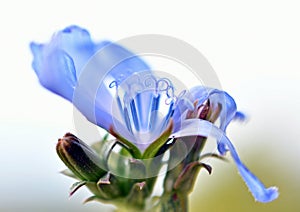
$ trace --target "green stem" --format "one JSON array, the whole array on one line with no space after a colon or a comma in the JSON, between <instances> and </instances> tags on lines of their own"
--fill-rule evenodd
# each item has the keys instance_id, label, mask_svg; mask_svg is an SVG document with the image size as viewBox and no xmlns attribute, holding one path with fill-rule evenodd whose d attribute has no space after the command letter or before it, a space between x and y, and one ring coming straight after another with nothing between
<instances>
[{"instance_id":1,"label":"green stem","mask_svg":"<svg viewBox=\"0 0 300 212\"><path fill-rule=\"evenodd\" d=\"M174 194L170 195L168 200L161 203L161 212L171 212L169 211L176 212L187 212L188 210L188 195L186 194L172 193Z\"/></svg>"}]
</instances>

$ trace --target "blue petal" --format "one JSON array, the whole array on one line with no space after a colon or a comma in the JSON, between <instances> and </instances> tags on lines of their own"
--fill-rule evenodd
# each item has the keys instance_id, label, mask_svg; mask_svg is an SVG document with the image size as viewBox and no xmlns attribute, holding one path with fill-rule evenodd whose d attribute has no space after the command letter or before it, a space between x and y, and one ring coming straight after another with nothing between
<instances>
[{"instance_id":1,"label":"blue petal","mask_svg":"<svg viewBox=\"0 0 300 212\"><path fill-rule=\"evenodd\" d=\"M205 100L209 99L210 100L210 104L213 106L221 105L220 122L220 128L225 131L228 125L235 116L236 112L236 104L233 98L227 93L223 91L217 89L207 88L203 88L202 86L198 86L193 88L192 88L190 92L194 98L194 101L197 100L200 102L197 104L202 104Z\"/></svg>"},{"instance_id":2,"label":"blue petal","mask_svg":"<svg viewBox=\"0 0 300 212\"><path fill-rule=\"evenodd\" d=\"M192 88L191 88L189 92L190 94L190 99L193 103L194 102L197 100L199 105L204 103L208 98L211 92L217 89L214 89L202 86L197 86Z\"/></svg>"},{"instance_id":3,"label":"blue petal","mask_svg":"<svg viewBox=\"0 0 300 212\"><path fill-rule=\"evenodd\" d=\"M246 114L243 113L239 111L237 111L234 117L234 120L243 121L245 121L247 118Z\"/></svg>"},{"instance_id":4,"label":"blue petal","mask_svg":"<svg viewBox=\"0 0 300 212\"><path fill-rule=\"evenodd\" d=\"M251 173L248 169L241 161L234 147L230 141L226 136L223 131L215 126L211 123L205 120L195 119L187 119L183 124L181 130L171 135L175 137L196 136L203 136L205 137L212 136L221 141L227 147L231 154L237 166L239 172L249 189L252 194L257 201L265 203L275 200L278 196L278 189L275 187L266 188L255 175Z\"/></svg>"},{"instance_id":5,"label":"blue petal","mask_svg":"<svg viewBox=\"0 0 300 212\"><path fill-rule=\"evenodd\" d=\"M228 148L236 164L240 174L244 180L246 184L256 200L260 202L266 203L275 200L278 196L278 189L275 187L265 188L265 187L256 176L249 171L247 167L243 164L238 155L233 145L230 141L225 135L222 139L222 141Z\"/></svg>"},{"instance_id":6,"label":"blue petal","mask_svg":"<svg viewBox=\"0 0 300 212\"><path fill-rule=\"evenodd\" d=\"M73 94L74 88L76 84L75 70L73 60L63 51L59 49L54 50L50 52L42 46L34 43L31 43L30 47L34 56L34 60L32 65L38 77L40 82L44 87L57 94L71 101Z\"/></svg>"},{"instance_id":7,"label":"blue petal","mask_svg":"<svg viewBox=\"0 0 300 212\"><path fill-rule=\"evenodd\" d=\"M125 128L123 124L119 120L119 119L115 117L114 113L111 113L110 109L106 108L101 108L101 106L95 104L93 100L95 99L89 97L91 96L86 95L85 90L78 89L73 98L74 104L79 111L91 122L107 130L108 130L113 126L116 131L120 134L127 139L131 141L135 141L133 137L130 134ZM78 93L82 91L84 92L82 93ZM97 117L97 119L94 118Z\"/></svg>"},{"instance_id":8,"label":"blue petal","mask_svg":"<svg viewBox=\"0 0 300 212\"><path fill-rule=\"evenodd\" d=\"M109 126L119 121L113 114L112 107L115 93L108 85L113 81L121 82L132 75L133 73L150 69L145 62L131 52L119 45L106 41L98 43L94 43L91 39L88 31L77 26L70 26L56 33L48 44L41 44L31 43L30 47L34 57L32 65L42 85L51 91L71 101L83 114L90 121L108 130ZM96 58L95 66L91 69L87 70L84 68L92 58ZM84 73L85 76L81 77L83 71L89 73ZM124 130L120 126L120 131Z\"/></svg>"},{"instance_id":9,"label":"blue petal","mask_svg":"<svg viewBox=\"0 0 300 212\"><path fill-rule=\"evenodd\" d=\"M192 88L190 92L191 93L193 97L193 101L197 100L200 102L197 104L202 104L205 100L209 99L211 107L215 107L219 106L221 107L221 111L219 116L220 118L220 129L225 132L228 125L232 120L236 118L241 118L242 120L242 113L237 112L237 109L236 104L233 98L227 93L223 91L215 89L207 88L203 88L202 86L198 86L193 88ZM225 154L227 150L226 146L221 142L218 145L218 150L221 154Z\"/></svg>"},{"instance_id":10,"label":"blue petal","mask_svg":"<svg viewBox=\"0 0 300 212\"><path fill-rule=\"evenodd\" d=\"M34 59L32 63L32 67L38 76L42 70L43 58L44 58L43 53L44 45L31 42L30 44L30 48L32 53L34 57Z\"/></svg>"},{"instance_id":11,"label":"blue petal","mask_svg":"<svg viewBox=\"0 0 300 212\"><path fill-rule=\"evenodd\" d=\"M132 76L134 73L151 69L145 62L138 57L133 53L124 48L119 45L111 43L102 48L91 58L79 77L77 86L74 93L73 104L86 116L88 120L107 130L108 130L110 125L116 125L110 120L117 120L122 123L121 118L116 116L116 111L113 110L114 106L117 102L115 98L117 94L116 89L110 86L112 82L117 82L117 84L121 84L125 80ZM83 94L87 100L84 105L81 103ZM107 113L115 117L113 118L107 118Z\"/></svg>"},{"instance_id":12,"label":"blue petal","mask_svg":"<svg viewBox=\"0 0 300 212\"><path fill-rule=\"evenodd\" d=\"M181 125L181 122L186 119L186 112L189 110L194 110L194 103L197 99L199 105L200 104L204 103L206 99L207 100L209 95L208 94L210 89L206 87L202 86L198 86L193 88L188 92L186 92L184 96L178 101L174 111L173 117L172 117L174 121L174 132L180 129Z\"/></svg>"},{"instance_id":13,"label":"blue petal","mask_svg":"<svg viewBox=\"0 0 300 212\"><path fill-rule=\"evenodd\" d=\"M99 76L103 77L103 76L107 75L111 79L116 81L120 84L126 79L134 74L134 73L144 71L150 70L149 66L139 57L132 52L123 47L119 45L114 43L110 43L101 48L95 55L93 59L95 63L99 65L95 67L95 72L99 72Z\"/></svg>"},{"instance_id":14,"label":"blue petal","mask_svg":"<svg viewBox=\"0 0 300 212\"><path fill-rule=\"evenodd\" d=\"M82 28L73 25L66 28L58 32L53 36L48 48L61 49L68 53L73 60L75 65L76 74L77 78L78 78L84 66L93 55L101 48L111 42L105 41L98 44L94 43L91 39L90 35L88 31Z\"/></svg>"}]
</instances>

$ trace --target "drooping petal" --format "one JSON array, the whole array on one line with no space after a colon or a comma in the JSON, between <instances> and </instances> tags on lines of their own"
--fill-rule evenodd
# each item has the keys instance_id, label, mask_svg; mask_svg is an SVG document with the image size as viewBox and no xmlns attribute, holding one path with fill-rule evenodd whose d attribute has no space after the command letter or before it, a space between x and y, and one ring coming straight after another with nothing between
<instances>
[{"instance_id":1,"label":"drooping petal","mask_svg":"<svg viewBox=\"0 0 300 212\"><path fill-rule=\"evenodd\" d=\"M256 201L262 202L265 203L272 201L277 198L279 194L278 191L277 187L273 187L265 188L265 187L255 175L251 173L247 167L242 163L233 145L229 140L227 137L222 138L224 139L223 141L227 146L236 164L240 174L244 180L249 189L253 195Z\"/></svg>"},{"instance_id":2,"label":"drooping petal","mask_svg":"<svg viewBox=\"0 0 300 212\"><path fill-rule=\"evenodd\" d=\"M265 203L272 201L278 197L278 190L276 187L272 187L266 188L255 175L250 172L247 167L243 164L238 155L233 145L221 129L218 128L210 122L205 120L195 119L189 119L184 121L180 130L170 135L174 137L195 136L202 136L206 137L211 136L215 137L215 138L226 146L230 152L237 166L239 172L252 194L257 201Z\"/></svg>"}]
</instances>

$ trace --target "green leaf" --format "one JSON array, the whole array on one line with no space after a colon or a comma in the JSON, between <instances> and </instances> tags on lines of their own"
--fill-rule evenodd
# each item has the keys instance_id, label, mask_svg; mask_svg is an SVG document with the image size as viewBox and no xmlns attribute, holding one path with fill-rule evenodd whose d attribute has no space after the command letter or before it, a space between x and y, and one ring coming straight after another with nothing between
<instances>
[{"instance_id":1,"label":"green leaf","mask_svg":"<svg viewBox=\"0 0 300 212\"><path fill-rule=\"evenodd\" d=\"M150 144L143 154L142 158L145 159L149 159L155 157L158 152L159 152L161 147L168 141L168 139L172 132L173 128L173 120L170 121L167 128L155 141Z\"/></svg>"}]
</instances>

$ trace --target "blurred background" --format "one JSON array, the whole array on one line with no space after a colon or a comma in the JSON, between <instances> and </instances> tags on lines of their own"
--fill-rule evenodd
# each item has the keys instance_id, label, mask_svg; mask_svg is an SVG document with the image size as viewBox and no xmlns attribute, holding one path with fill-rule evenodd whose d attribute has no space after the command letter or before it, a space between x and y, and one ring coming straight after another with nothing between
<instances>
[{"instance_id":1,"label":"blurred background","mask_svg":"<svg viewBox=\"0 0 300 212\"><path fill-rule=\"evenodd\" d=\"M279 186L280 198L268 205L255 202L237 172L233 162L211 161L213 168L213 174L209 176L206 172L200 174L194 191L191 196L190 207L191 211L279 211L300 211L300 170L299 161L300 113L296 111L300 106L300 5L299 1L256 1L188 1L183 4L178 1L58 1L17 1L13 0L0 2L0 24L1 28L0 51L0 93L1 97L0 124L0 211L8 212L21 211L110 211L111 207L96 203L82 204L83 200L89 196L89 192L83 188L70 199L67 192L73 180L58 173L64 166L55 153L56 140L68 131L75 131L73 121L73 108L71 104L41 87L31 67L32 56L29 50L29 41L48 42L53 32L75 23L88 29L95 40L107 39L115 41L130 36L150 33L167 35L182 39L196 48L206 57L215 70L224 89L235 98L239 108L248 114L249 120L246 124L232 123L228 130L228 134L246 165L268 186Z\"/></svg>"}]
</instances>

